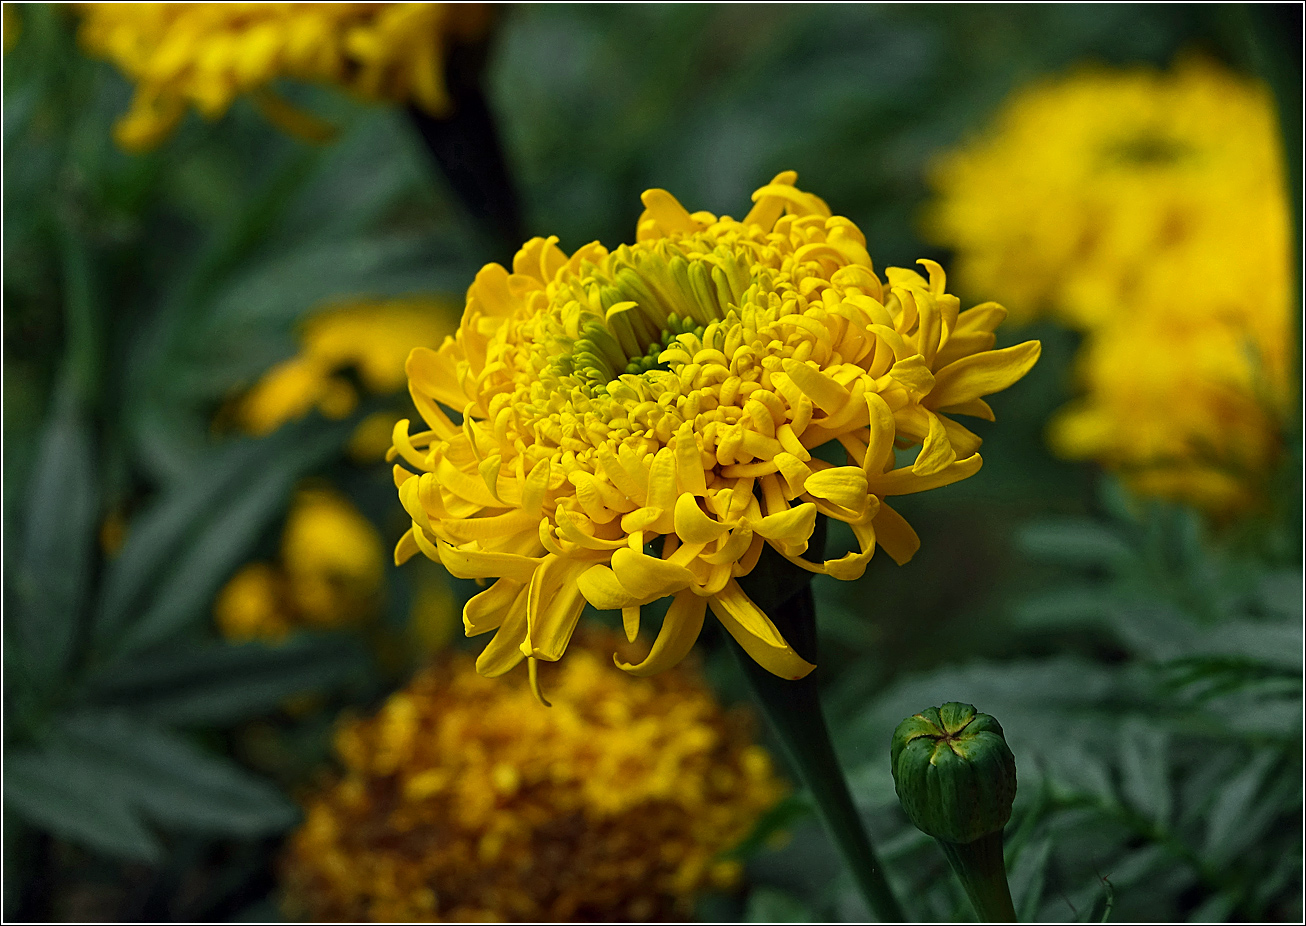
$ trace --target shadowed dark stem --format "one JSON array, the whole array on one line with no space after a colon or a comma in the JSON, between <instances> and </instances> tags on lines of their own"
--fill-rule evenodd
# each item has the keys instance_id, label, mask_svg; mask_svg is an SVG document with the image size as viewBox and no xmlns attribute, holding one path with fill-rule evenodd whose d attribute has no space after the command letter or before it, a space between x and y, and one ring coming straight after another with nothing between
<instances>
[{"instance_id":1,"label":"shadowed dark stem","mask_svg":"<svg viewBox=\"0 0 1306 926\"><path fill-rule=\"evenodd\" d=\"M497 249L504 252L504 259L510 259L525 240L517 196L493 116L483 91L481 78L485 62L485 44L461 45L450 50L446 70L446 84L454 108L446 118L435 118L415 107L408 108L410 118L427 148L440 167L452 190L471 215L493 239Z\"/></svg>"},{"instance_id":2,"label":"shadowed dark stem","mask_svg":"<svg viewBox=\"0 0 1306 926\"><path fill-rule=\"evenodd\" d=\"M815 672L798 681L778 678L758 665L732 639L731 646L762 710L780 737L792 764L812 794L822 819L848 865L864 899L881 922L901 922L907 919L885 878L884 871L849 792L821 710ZM742 584L756 603L770 616L787 641L809 662L816 662L816 627L814 601L807 575L767 548L760 562ZM776 605L773 600L792 588L795 580L798 587ZM812 545L817 553L823 546L823 531Z\"/></svg>"},{"instance_id":3,"label":"shadowed dark stem","mask_svg":"<svg viewBox=\"0 0 1306 926\"><path fill-rule=\"evenodd\" d=\"M1007 879L1003 851L1003 831L999 830L966 845L937 840L982 922L1016 922L1016 916Z\"/></svg>"}]
</instances>

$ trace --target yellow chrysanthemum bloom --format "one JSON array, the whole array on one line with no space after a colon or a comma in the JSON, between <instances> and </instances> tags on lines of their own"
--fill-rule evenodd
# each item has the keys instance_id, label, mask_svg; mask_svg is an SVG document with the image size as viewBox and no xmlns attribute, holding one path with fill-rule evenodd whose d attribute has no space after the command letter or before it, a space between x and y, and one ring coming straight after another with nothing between
<instances>
[{"instance_id":1,"label":"yellow chrysanthemum bloom","mask_svg":"<svg viewBox=\"0 0 1306 926\"><path fill-rule=\"evenodd\" d=\"M1273 101L1267 87L1195 57L1164 73L1144 68L1121 71L1091 70L1017 92L987 136L941 159L935 176L940 195L928 222L938 242L957 247L960 272L968 285L997 295L1027 318L1043 312L1088 332L1078 370L1084 396L1058 416L1051 429L1052 448L1065 457L1096 460L1116 472L1138 493L1189 502L1222 519L1256 506L1279 454L1280 423L1291 397L1290 303L1293 281L1289 211Z\"/></svg>"},{"instance_id":2,"label":"yellow chrysanthemum bloom","mask_svg":"<svg viewBox=\"0 0 1306 926\"><path fill-rule=\"evenodd\" d=\"M920 541L884 498L948 485L979 470L979 439L950 415L992 416L982 397L1012 385L1037 361L1037 341L995 351L993 330L1006 313L992 302L964 312L944 288L944 271L928 261L929 278L891 267L886 286L874 272L860 230L814 195L796 189L791 171L754 193L754 207L742 221L686 210L665 190L648 190L635 244L610 252L595 242L567 257L552 238L531 240L518 252L511 272L494 263L483 268L469 290L461 327L437 350L415 348L407 362L411 394L429 429L410 436L407 420L395 426L396 481L413 525L395 550L399 563L421 551L460 577L499 580L468 603L463 617L468 635L498 631L477 662L483 675L501 675L522 660L559 660L587 601L599 609L622 609L633 640L642 605L675 596L649 657L623 669L644 676L676 664L697 639L707 606L753 658L779 677L800 678L812 670L736 582L754 568L765 543L807 570L850 580L861 576L878 543L899 563L912 557ZM836 560L814 563L803 559L819 513L851 524L860 549ZM913 464L895 466L894 444L924 444ZM832 466L811 451L836 440L847 463ZM441 406L462 414L456 426Z\"/></svg>"},{"instance_id":3,"label":"yellow chrysanthemum bloom","mask_svg":"<svg viewBox=\"0 0 1306 926\"><path fill-rule=\"evenodd\" d=\"M328 629L372 617L379 611L384 567L384 554L379 532L347 499L330 489L314 488L297 493L282 534L280 564L250 563L240 569L219 593L215 603L215 619L223 635L232 640L280 640L296 628Z\"/></svg>"},{"instance_id":4,"label":"yellow chrysanthemum bloom","mask_svg":"<svg viewBox=\"0 0 1306 926\"><path fill-rule=\"evenodd\" d=\"M938 196L926 218L927 231L937 242L957 249L957 276L977 292L1000 294L1020 320L1048 311L1072 324L1090 328L1159 301L1186 314L1194 311L1239 312L1270 345L1282 343L1281 324L1291 289L1290 223L1275 110L1268 88L1201 58L1190 58L1165 73L1142 67L1126 70L1093 69L1027 86L1012 97L986 134L939 159L933 173ZM1245 267L1256 266L1255 296L1246 284Z\"/></svg>"},{"instance_id":5,"label":"yellow chrysanthemum bloom","mask_svg":"<svg viewBox=\"0 0 1306 926\"><path fill-rule=\"evenodd\" d=\"M432 299L414 298L350 303L324 310L311 317L301 329L301 353L271 368L239 402L235 415L245 432L261 437L316 408L328 418L342 419L356 408L359 396L344 371L353 369L363 387L374 394L399 393L406 381L404 362L413 343L437 343L455 327L454 313L443 303ZM374 460L389 446L390 421L386 423L384 446L373 455ZM363 436L370 431L363 425ZM376 439L364 443L376 445Z\"/></svg>"},{"instance_id":6,"label":"yellow chrysanthemum bloom","mask_svg":"<svg viewBox=\"0 0 1306 926\"><path fill-rule=\"evenodd\" d=\"M272 82L280 78L335 84L366 99L411 103L438 117L447 114L451 105L444 81L444 60L451 43L479 38L488 26L489 4L413 3L82 3L81 43L90 53L114 62L137 86L130 110L117 124L114 135L123 147L134 150L151 149L171 133L190 105L210 120L223 115L237 96L248 93L277 123L312 135L321 129L313 118L296 111L270 91Z\"/></svg>"},{"instance_id":7,"label":"yellow chrysanthemum bloom","mask_svg":"<svg viewBox=\"0 0 1306 926\"><path fill-rule=\"evenodd\" d=\"M752 743L747 716L723 711L696 673L683 668L635 685L623 679L598 646L580 646L550 680L554 709L538 706L525 684L486 682L465 655L427 671L388 701L375 718L344 724L336 738L343 774L305 802L305 822L292 837L283 868L284 903L290 915L320 921L539 921L684 919L696 895L707 887L728 888L739 878L740 864L719 858L743 839L785 792L765 751Z\"/></svg>"},{"instance_id":8,"label":"yellow chrysanthemum bloom","mask_svg":"<svg viewBox=\"0 0 1306 926\"><path fill-rule=\"evenodd\" d=\"M1118 473L1135 494L1191 503L1221 520L1258 507L1268 488L1266 482L1281 451L1278 402L1255 357L1255 344L1239 323L1196 315L1187 319L1168 313L1140 317L1127 326L1112 326L1090 333L1076 363L1085 394L1063 409L1051 423L1050 438L1054 450L1069 458L1094 459Z\"/></svg>"}]
</instances>

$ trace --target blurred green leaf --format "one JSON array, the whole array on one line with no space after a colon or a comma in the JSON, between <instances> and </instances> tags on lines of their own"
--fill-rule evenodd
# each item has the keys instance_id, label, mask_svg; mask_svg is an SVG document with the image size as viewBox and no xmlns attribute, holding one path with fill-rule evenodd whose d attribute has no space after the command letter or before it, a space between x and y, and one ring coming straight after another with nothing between
<instances>
[{"instance_id":1,"label":"blurred green leaf","mask_svg":"<svg viewBox=\"0 0 1306 926\"><path fill-rule=\"evenodd\" d=\"M102 637L118 636L115 652L119 657L157 643L196 620L202 619L219 587L244 558L263 529L272 522L286 504L296 479L317 467L344 442L356 419L328 424L312 417L285 427L267 439L223 449L203 471L206 477L174 486L152 511L142 516L106 580L97 627Z\"/></svg>"},{"instance_id":2,"label":"blurred green leaf","mask_svg":"<svg viewBox=\"0 0 1306 926\"><path fill-rule=\"evenodd\" d=\"M315 638L301 637L276 646L254 643L235 645L215 643L159 653L147 653L96 674L90 681L82 700L87 702L122 707L163 722L182 725L227 724L266 713L279 707L288 698L334 686L366 669L369 655L352 636L333 635Z\"/></svg>"},{"instance_id":3,"label":"blurred green leaf","mask_svg":"<svg viewBox=\"0 0 1306 926\"><path fill-rule=\"evenodd\" d=\"M1133 719L1125 723L1119 734L1121 750L1122 794L1135 810L1161 828L1168 826L1174 803L1169 775L1168 755L1168 741L1165 733L1141 720Z\"/></svg>"},{"instance_id":4,"label":"blurred green leaf","mask_svg":"<svg viewBox=\"0 0 1306 926\"><path fill-rule=\"evenodd\" d=\"M1137 554L1116 532L1106 525L1085 519L1065 519L1054 521L1039 521L1020 530L1018 544L1021 551L1035 560L1081 568L1098 568L1114 570L1136 559Z\"/></svg>"},{"instance_id":5,"label":"blurred green leaf","mask_svg":"<svg viewBox=\"0 0 1306 926\"><path fill-rule=\"evenodd\" d=\"M1037 920L1037 912L1042 898L1047 869L1051 855L1052 841L1048 838L1044 838L1021 853L1009 872L1009 885L1019 920L1028 922Z\"/></svg>"},{"instance_id":6,"label":"blurred green leaf","mask_svg":"<svg viewBox=\"0 0 1306 926\"><path fill-rule=\"evenodd\" d=\"M798 922L810 922L814 920L813 912L802 901L788 893L773 888L759 887L750 892L743 922L755 923Z\"/></svg>"},{"instance_id":7,"label":"blurred green leaf","mask_svg":"<svg viewBox=\"0 0 1306 926\"><path fill-rule=\"evenodd\" d=\"M77 635L84 600L90 579L97 524L96 464L91 433L82 408L70 389L58 392L50 420L42 436L30 489L20 570L14 584L21 606L14 615L22 655L22 674L44 685L60 675L67 667Z\"/></svg>"},{"instance_id":8,"label":"blurred green leaf","mask_svg":"<svg viewBox=\"0 0 1306 926\"><path fill-rule=\"evenodd\" d=\"M61 731L88 766L97 767L106 780L115 780L132 804L161 826L216 834L248 836L277 832L291 825L297 816L294 806L273 786L254 777L228 759L202 751L178 735L118 711L83 711L66 718Z\"/></svg>"},{"instance_id":9,"label":"blurred green leaf","mask_svg":"<svg viewBox=\"0 0 1306 926\"><path fill-rule=\"evenodd\" d=\"M35 749L7 750L4 759L4 800L7 807L36 825L65 838L116 857L152 862L160 856L159 844L132 812L121 789L101 775L101 770L63 743L52 743Z\"/></svg>"}]
</instances>

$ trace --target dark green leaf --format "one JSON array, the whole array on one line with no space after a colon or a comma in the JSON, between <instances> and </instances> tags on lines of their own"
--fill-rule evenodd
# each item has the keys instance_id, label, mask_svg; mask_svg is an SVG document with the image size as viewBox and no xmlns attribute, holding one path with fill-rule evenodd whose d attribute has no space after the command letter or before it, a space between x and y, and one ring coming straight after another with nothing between
<instances>
[{"instance_id":1,"label":"dark green leaf","mask_svg":"<svg viewBox=\"0 0 1306 926\"><path fill-rule=\"evenodd\" d=\"M760 886L749 894L744 920L749 923L810 922L816 918L811 910L800 900L790 894L774 888Z\"/></svg>"},{"instance_id":2,"label":"dark green leaf","mask_svg":"<svg viewBox=\"0 0 1306 926\"><path fill-rule=\"evenodd\" d=\"M1057 521L1046 521L1030 525L1021 531L1018 540L1019 547L1028 555L1037 560L1082 568L1097 568L1116 569L1135 559L1137 555L1117 533L1105 525L1085 519L1068 519Z\"/></svg>"},{"instance_id":3,"label":"dark green leaf","mask_svg":"<svg viewBox=\"0 0 1306 926\"><path fill-rule=\"evenodd\" d=\"M1168 760L1168 741L1165 733L1141 721L1132 721L1125 724L1119 733L1122 780L1121 787L1124 798L1139 813L1163 829L1168 825L1174 803L1172 793Z\"/></svg>"},{"instance_id":4,"label":"dark green leaf","mask_svg":"<svg viewBox=\"0 0 1306 926\"><path fill-rule=\"evenodd\" d=\"M117 631L138 606L140 616L122 628L118 656L151 646L204 617L220 585L241 562L263 530L282 511L297 478L316 467L346 439L353 420L325 425L315 418L286 427L268 440L257 442L253 451L233 454L214 480L220 486L216 491L204 483L177 486L140 530L142 535L129 561L126 548L116 568L126 575L110 578L101 613L105 633ZM203 502L191 502L184 497L192 492L203 496Z\"/></svg>"},{"instance_id":5,"label":"dark green leaf","mask_svg":"<svg viewBox=\"0 0 1306 926\"><path fill-rule=\"evenodd\" d=\"M160 825L175 829L248 836L280 831L295 821L295 809L277 789L251 775L227 759L202 751L184 739L157 726L134 719L124 712L86 712L67 717L60 730L89 767L98 766L105 780L116 781L131 803Z\"/></svg>"},{"instance_id":6,"label":"dark green leaf","mask_svg":"<svg viewBox=\"0 0 1306 926\"><path fill-rule=\"evenodd\" d=\"M79 403L66 388L57 395L52 417L42 437L31 486L21 564L14 589L22 606L15 615L16 638L24 655L24 672L34 678L48 680L64 671L75 642L95 548L97 520L97 495L94 452L89 427Z\"/></svg>"},{"instance_id":7,"label":"dark green leaf","mask_svg":"<svg viewBox=\"0 0 1306 926\"><path fill-rule=\"evenodd\" d=\"M76 843L112 856L141 861L151 861L159 857L159 846L134 813L123 790L100 774L101 770L62 743L51 743L40 748L6 753L4 760L4 800L7 807L37 826Z\"/></svg>"},{"instance_id":8,"label":"dark green leaf","mask_svg":"<svg viewBox=\"0 0 1306 926\"><path fill-rule=\"evenodd\" d=\"M176 724L227 724L274 710L290 697L336 685L367 667L368 655L353 636L333 635L320 638L299 638L277 646L254 643L231 645L215 643L142 656L96 674L83 698L89 703L124 706L158 720Z\"/></svg>"}]
</instances>

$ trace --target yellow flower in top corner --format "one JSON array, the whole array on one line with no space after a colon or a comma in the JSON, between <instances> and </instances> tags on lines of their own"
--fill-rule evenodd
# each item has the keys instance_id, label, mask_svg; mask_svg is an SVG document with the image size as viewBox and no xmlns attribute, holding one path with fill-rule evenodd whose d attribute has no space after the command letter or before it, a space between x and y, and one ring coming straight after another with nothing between
<instances>
[{"instance_id":1,"label":"yellow flower in top corner","mask_svg":"<svg viewBox=\"0 0 1306 926\"><path fill-rule=\"evenodd\" d=\"M1015 383L1039 357L1037 341L993 351L994 329L1006 313L992 302L961 312L937 264L925 262L929 277L890 267L885 283L875 274L860 230L784 173L755 193L753 207L742 221L687 210L663 189L646 191L635 243L610 251L593 242L566 256L552 239L532 239L517 253L512 270L487 264L469 290L461 327L438 350L416 347L407 361L410 392L428 428L412 435L403 420L393 434L399 497L414 523L395 549L399 563L420 551L460 577L498 580L467 603L463 618L468 635L497 631L476 664L483 675L499 676L527 657L533 678L537 661L561 658L585 604L622 611L631 640L637 632L641 607L669 595L673 600L648 658L621 668L641 676L675 665L693 646L709 609L751 656L775 675L798 679L815 668L800 657L736 581L754 569L765 543L807 570L849 580L861 576L878 543L899 563L914 555L919 538L884 499L951 484L978 471L980 439L952 416L993 417L983 397ZM860 549L838 559L811 563L804 556L819 513L851 524ZM846 461L828 464L811 451L837 441ZM922 445L913 463L896 465L894 446Z\"/></svg>"},{"instance_id":2,"label":"yellow flower in top corner","mask_svg":"<svg viewBox=\"0 0 1306 926\"><path fill-rule=\"evenodd\" d=\"M370 718L342 723L335 741L342 772L307 797L303 824L290 838L281 869L285 912L294 919L353 922L494 921L530 922L682 920L703 890L732 888L742 874L740 862L720 856L736 847L786 791L767 753L752 741L748 715L722 709L700 676L687 665L635 686L621 678L597 645L581 643L551 679L555 709L540 708L525 683L491 683L477 676L469 657L460 653L420 674Z\"/></svg>"},{"instance_id":3,"label":"yellow flower in top corner","mask_svg":"<svg viewBox=\"0 0 1306 926\"><path fill-rule=\"evenodd\" d=\"M987 135L941 158L934 177L940 194L927 220L935 240L958 249L959 275L966 284L998 296L1027 319L1043 313L1087 332L1077 369L1081 395L1055 418L1048 436L1059 456L1096 461L1116 473L1137 493L1191 503L1222 521L1260 506L1282 450L1281 429L1294 392L1292 369L1296 343L1291 326L1294 267L1282 146L1270 89L1202 58L1187 58L1166 73L1141 67L1124 70L1093 69L1032 85L1014 95Z\"/></svg>"},{"instance_id":4,"label":"yellow flower in top corner","mask_svg":"<svg viewBox=\"0 0 1306 926\"><path fill-rule=\"evenodd\" d=\"M169 135L191 105L207 118L221 117L238 95L249 93L270 118L292 131L313 136L326 130L315 118L294 109L272 92L270 84L280 78L334 84L365 99L411 103L436 116L446 115L451 105L444 81L444 59L451 44L476 39L488 29L489 4L412 3L81 3L83 21L79 39L89 52L112 61L137 85L131 108L114 129L119 144L134 151L152 148Z\"/></svg>"},{"instance_id":5,"label":"yellow flower in top corner","mask_svg":"<svg viewBox=\"0 0 1306 926\"><path fill-rule=\"evenodd\" d=\"M271 368L238 403L235 416L245 431L261 437L315 409L330 418L342 419L354 411L358 401L357 391L343 372L353 368L361 385L371 393L381 395L400 391L405 384L404 361L413 343L440 341L454 326L454 317L447 305L435 299L412 298L348 303L318 312L304 324L300 335L301 353ZM389 425L384 442L388 447ZM373 458L385 451L383 446Z\"/></svg>"},{"instance_id":6,"label":"yellow flower in top corner","mask_svg":"<svg viewBox=\"0 0 1306 926\"><path fill-rule=\"evenodd\" d=\"M1195 56L1164 72L1141 66L1125 70L1087 68L1069 76L1037 82L1016 92L983 135L938 159L932 177L938 195L926 218L927 233L939 243L957 249L957 276L973 291L997 294L1022 321L1047 312L1070 324L1091 328L1160 300L1183 312L1236 309L1255 326L1272 326L1284 319L1292 281L1290 224L1277 120L1268 87ZM1246 271L1255 266L1257 296L1249 301Z\"/></svg>"}]
</instances>

